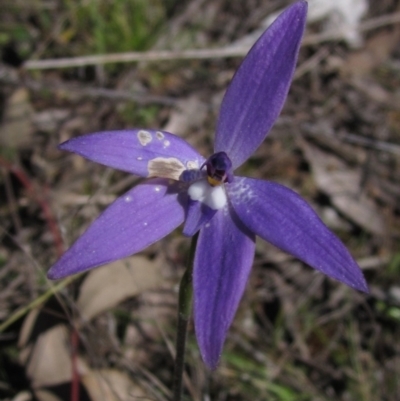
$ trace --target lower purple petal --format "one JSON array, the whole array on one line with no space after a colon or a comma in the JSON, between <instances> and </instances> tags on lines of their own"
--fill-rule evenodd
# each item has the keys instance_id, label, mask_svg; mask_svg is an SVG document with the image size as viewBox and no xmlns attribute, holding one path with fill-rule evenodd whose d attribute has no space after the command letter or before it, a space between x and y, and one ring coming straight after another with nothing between
<instances>
[{"instance_id":1,"label":"lower purple petal","mask_svg":"<svg viewBox=\"0 0 400 401\"><path fill-rule=\"evenodd\" d=\"M368 287L359 267L343 244L325 225L304 199L290 189L275 183L247 178L235 177L234 183L226 185L231 204L243 223L248 229L279 248L293 255L317 270L354 288L368 293Z\"/></svg>"},{"instance_id":2,"label":"lower purple petal","mask_svg":"<svg viewBox=\"0 0 400 401\"><path fill-rule=\"evenodd\" d=\"M203 360L209 368L215 369L218 363L226 336L245 288L253 261L255 248L254 235L248 232L237 219L237 217L225 207L216 214L200 231L194 263L194 303L195 327L198 343Z\"/></svg>"},{"instance_id":3,"label":"lower purple petal","mask_svg":"<svg viewBox=\"0 0 400 401\"><path fill-rule=\"evenodd\" d=\"M182 223L184 219L184 207L180 205L188 201L180 202L179 195L175 186L168 185L168 179L153 179L135 187L120 197L101 214L84 233L48 272L48 278L57 279L123 258L138 252L165 236Z\"/></svg>"},{"instance_id":4,"label":"lower purple petal","mask_svg":"<svg viewBox=\"0 0 400 401\"><path fill-rule=\"evenodd\" d=\"M203 203L198 201L194 201L189 199L187 210L187 214L183 232L184 236L192 236L206 223L214 216L217 210L212 209Z\"/></svg>"}]
</instances>

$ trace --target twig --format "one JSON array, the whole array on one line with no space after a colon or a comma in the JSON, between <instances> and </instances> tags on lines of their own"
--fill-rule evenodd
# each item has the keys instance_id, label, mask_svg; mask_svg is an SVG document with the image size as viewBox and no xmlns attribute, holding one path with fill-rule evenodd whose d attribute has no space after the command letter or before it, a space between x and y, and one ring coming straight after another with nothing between
<instances>
[{"instance_id":1,"label":"twig","mask_svg":"<svg viewBox=\"0 0 400 401\"><path fill-rule=\"evenodd\" d=\"M400 156L400 146L394 143L388 142L372 139L349 133L339 133L338 136L341 139L350 143L357 144L365 147L382 151L394 154Z\"/></svg>"},{"instance_id":2,"label":"twig","mask_svg":"<svg viewBox=\"0 0 400 401\"><path fill-rule=\"evenodd\" d=\"M162 401L166 400L165 399L164 395L170 399L172 394L171 390L166 387L160 379L158 379L156 375L147 369L142 366L142 364L133 362L132 360L127 358L125 354L119 349L115 349L121 358L121 364L134 375L140 377L138 374L139 372L147 381L143 381L143 385L149 389L158 400ZM163 395L158 394L157 390Z\"/></svg>"},{"instance_id":3,"label":"twig","mask_svg":"<svg viewBox=\"0 0 400 401\"><path fill-rule=\"evenodd\" d=\"M361 23L359 28L360 32L364 32L382 27L384 26L396 24L400 22L400 12L396 12L398 13L389 14L374 18L368 20Z\"/></svg>"},{"instance_id":4,"label":"twig","mask_svg":"<svg viewBox=\"0 0 400 401\"><path fill-rule=\"evenodd\" d=\"M82 67L90 65L97 65L111 63L121 63L149 61L160 61L184 59L205 59L220 58L239 57L245 55L249 49L241 47L222 47L224 48L204 49L178 50L155 50L144 52L136 52L116 53L101 55L84 56L78 57L54 59L42 60L32 60L28 61L24 64L23 68L27 70L39 70L78 67Z\"/></svg>"},{"instance_id":5,"label":"twig","mask_svg":"<svg viewBox=\"0 0 400 401\"><path fill-rule=\"evenodd\" d=\"M28 78L21 78L19 74L4 65L0 65L0 81L8 84L21 86L22 85L33 91L40 92L44 90L54 92L63 92L63 95L86 98L105 98L107 99L133 101L141 105L152 104L158 104L168 106L175 106L178 100L171 97L137 93L133 93L129 91L104 88L97 88L73 85L71 84L56 83L43 80L36 80Z\"/></svg>"},{"instance_id":6,"label":"twig","mask_svg":"<svg viewBox=\"0 0 400 401\"><path fill-rule=\"evenodd\" d=\"M249 46L225 46L227 47L208 49L172 50L155 50L144 52L133 52L108 54L44 60L29 60L22 66L26 70L38 70L81 67L91 65L100 65L110 63L122 63L148 61L159 61L185 59L209 59L239 57L244 56L249 51ZM396 24L400 23L400 13L395 13L374 18L364 22L359 27L359 31L364 32L384 26ZM338 39L338 34L336 30L331 30L318 34L306 36L303 41L303 46L314 45L323 42Z\"/></svg>"},{"instance_id":7,"label":"twig","mask_svg":"<svg viewBox=\"0 0 400 401\"><path fill-rule=\"evenodd\" d=\"M328 56L329 53L327 48L323 47L317 52L312 56L300 65L297 68L295 72L294 79L298 79L309 71L310 71L317 67L324 58Z\"/></svg>"}]
</instances>

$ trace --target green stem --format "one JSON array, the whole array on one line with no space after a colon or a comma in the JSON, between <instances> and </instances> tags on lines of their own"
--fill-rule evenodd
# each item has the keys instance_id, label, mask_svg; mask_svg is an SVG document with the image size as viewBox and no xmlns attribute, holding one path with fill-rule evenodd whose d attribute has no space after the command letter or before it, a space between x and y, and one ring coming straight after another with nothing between
<instances>
[{"instance_id":1,"label":"green stem","mask_svg":"<svg viewBox=\"0 0 400 401\"><path fill-rule=\"evenodd\" d=\"M192 277L194 257L198 236L198 232L192 239L187 268L181 280L179 290L178 320L176 346L176 354L174 370L173 385L173 401L180 401L182 397L182 387L184 367L184 361L188 322L191 314L193 289L192 284Z\"/></svg>"},{"instance_id":2,"label":"green stem","mask_svg":"<svg viewBox=\"0 0 400 401\"><path fill-rule=\"evenodd\" d=\"M33 309L38 307L47 301L51 296L55 295L65 287L79 277L81 275L74 275L76 276L68 277L56 284L51 286L46 292L34 300L29 304L19 309L15 312L5 321L0 325L0 334L8 328L8 327Z\"/></svg>"}]
</instances>

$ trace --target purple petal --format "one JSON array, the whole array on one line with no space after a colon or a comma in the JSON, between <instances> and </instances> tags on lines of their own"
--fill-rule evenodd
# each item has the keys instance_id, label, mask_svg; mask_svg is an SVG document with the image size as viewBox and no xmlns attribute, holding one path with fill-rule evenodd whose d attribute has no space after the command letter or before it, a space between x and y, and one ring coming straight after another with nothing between
<instances>
[{"instance_id":1,"label":"purple petal","mask_svg":"<svg viewBox=\"0 0 400 401\"><path fill-rule=\"evenodd\" d=\"M228 89L222 102L215 142L215 152L225 151L231 159L234 168L240 166L260 145L280 113L286 98L295 68L301 40L305 26L307 10L307 5L306 1L300 1L285 10L265 32L252 48L237 71Z\"/></svg>"},{"instance_id":2,"label":"purple petal","mask_svg":"<svg viewBox=\"0 0 400 401\"><path fill-rule=\"evenodd\" d=\"M243 223L248 229L279 248L293 255L317 270L354 288L368 293L368 287L359 267L343 244L325 225L305 200L288 188L275 183L247 178L235 177L234 183L226 185L230 202Z\"/></svg>"},{"instance_id":3,"label":"purple petal","mask_svg":"<svg viewBox=\"0 0 400 401\"><path fill-rule=\"evenodd\" d=\"M205 224L214 216L217 210L212 209L203 203L204 202L194 201L189 198L185 223L183 233L186 236L192 236Z\"/></svg>"},{"instance_id":4,"label":"purple petal","mask_svg":"<svg viewBox=\"0 0 400 401\"><path fill-rule=\"evenodd\" d=\"M226 336L243 293L253 261L255 244L253 235L248 232L237 219L230 213L227 207L218 212L200 231L194 263L194 272L193 276L195 325L196 334L202 358L209 368L214 369L218 363Z\"/></svg>"},{"instance_id":5,"label":"purple petal","mask_svg":"<svg viewBox=\"0 0 400 401\"><path fill-rule=\"evenodd\" d=\"M184 140L177 136L163 131L147 130L130 130L101 132L82 136L74 138L59 145L60 149L76 153L90 160L118 169L144 177L160 177L178 180L182 172L187 169L199 169L205 160L201 155Z\"/></svg>"},{"instance_id":6,"label":"purple petal","mask_svg":"<svg viewBox=\"0 0 400 401\"><path fill-rule=\"evenodd\" d=\"M184 221L184 208L180 203L179 195L176 190L175 186L169 186L167 179L154 179L138 185L120 197L103 212L49 271L47 276L51 279L57 279L126 257L140 251L168 234Z\"/></svg>"}]
</instances>

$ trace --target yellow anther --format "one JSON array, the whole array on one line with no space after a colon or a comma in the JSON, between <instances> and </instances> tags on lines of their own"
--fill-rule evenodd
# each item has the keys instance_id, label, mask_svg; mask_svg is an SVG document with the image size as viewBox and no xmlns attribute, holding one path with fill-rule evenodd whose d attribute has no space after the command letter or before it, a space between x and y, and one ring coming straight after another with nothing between
<instances>
[{"instance_id":1,"label":"yellow anther","mask_svg":"<svg viewBox=\"0 0 400 401\"><path fill-rule=\"evenodd\" d=\"M207 176L208 183L212 186L215 187L213 186L218 186L222 184L223 182L213 178L209 176Z\"/></svg>"}]
</instances>

